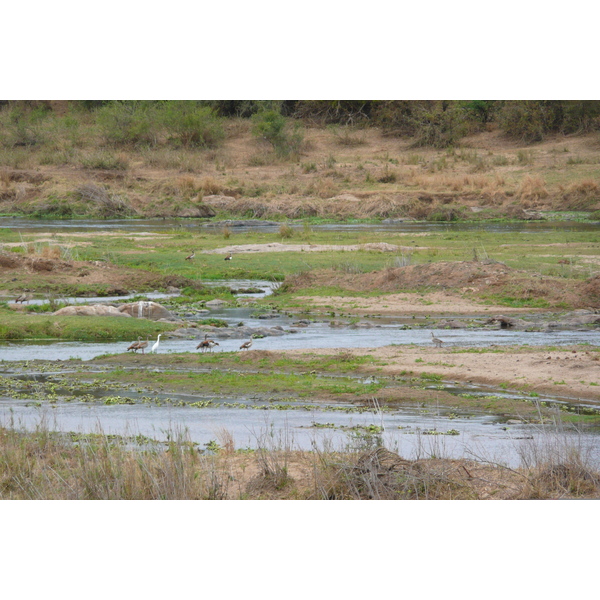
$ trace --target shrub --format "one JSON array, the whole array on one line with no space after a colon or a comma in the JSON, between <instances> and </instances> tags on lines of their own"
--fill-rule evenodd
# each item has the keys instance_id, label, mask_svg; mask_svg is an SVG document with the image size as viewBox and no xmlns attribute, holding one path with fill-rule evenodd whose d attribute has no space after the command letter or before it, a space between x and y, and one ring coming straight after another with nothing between
<instances>
[{"instance_id":1,"label":"shrub","mask_svg":"<svg viewBox=\"0 0 600 600\"><path fill-rule=\"evenodd\" d=\"M418 111L414 118L414 126L415 130L414 141L414 146L424 146L438 148L446 148L454 145L469 132L465 122L463 110L453 106L445 109L437 107L433 110L426 110Z\"/></svg>"},{"instance_id":2,"label":"shrub","mask_svg":"<svg viewBox=\"0 0 600 600\"><path fill-rule=\"evenodd\" d=\"M101 107L96 114L96 122L104 138L110 143L122 145L156 144L157 133L154 104L143 101L117 101Z\"/></svg>"},{"instance_id":3,"label":"shrub","mask_svg":"<svg viewBox=\"0 0 600 600\"><path fill-rule=\"evenodd\" d=\"M498 113L498 123L501 130L510 137L518 138L527 143L537 142L543 140L547 133L556 128L557 116L556 112L557 104L547 101L507 101Z\"/></svg>"},{"instance_id":4,"label":"shrub","mask_svg":"<svg viewBox=\"0 0 600 600\"><path fill-rule=\"evenodd\" d=\"M374 123L380 126L383 132L389 135L410 136L414 138L414 146L421 147L447 148L455 145L457 141L469 132L468 112L459 103L448 101L387 101L377 104L374 114Z\"/></svg>"},{"instance_id":5,"label":"shrub","mask_svg":"<svg viewBox=\"0 0 600 600\"><path fill-rule=\"evenodd\" d=\"M169 142L186 147L199 147L210 148L215 147L224 139L225 134L221 119L217 116L212 108L205 106L199 106L195 101L169 101L162 103L159 112L159 122L166 126Z\"/></svg>"},{"instance_id":6,"label":"shrub","mask_svg":"<svg viewBox=\"0 0 600 600\"><path fill-rule=\"evenodd\" d=\"M104 218L110 218L128 216L132 214L131 208L125 200L120 196L109 193L105 188L89 183L82 186L75 191L83 201L91 204L95 212L100 216Z\"/></svg>"},{"instance_id":7,"label":"shrub","mask_svg":"<svg viewBox=\"0 0 600 600\"><path fill-rule=\"evenodd\" d=\"M0 121L0 143L7 148L22 147L29 147L42 144L45 142L41 127L41 121L45 118L47 111L41 108L31 110L27 111L23 106L17 106L9 110L3 111Z\"/></svg>"},{"instance_id":8,"label":"shrub","mask_svg":"<svg viewBox=\"0 0 600 600\"><path fill-rule=\"evenodd\" d=\"M297 122L292 127L286 118L280 113L274 110L264 110L252 116L252 132L256 137L264 139L271 144L277 156L281 158L285 158L298 155L303 141L303 135Z\"/></svg>"}]
</instances>

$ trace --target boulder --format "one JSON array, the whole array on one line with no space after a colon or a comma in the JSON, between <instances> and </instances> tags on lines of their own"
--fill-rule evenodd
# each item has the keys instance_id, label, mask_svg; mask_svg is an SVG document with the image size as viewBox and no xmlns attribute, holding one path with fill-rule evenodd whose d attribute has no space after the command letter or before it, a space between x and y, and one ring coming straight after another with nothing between
<instances>
[{"instance_id":1,"label":"boulder","mask_svg":"<svg viewBox=\"0 0 600 600\"><path fill-rule=\"evenodd\" d=\"M459 329L464 328L464 324L457 320L451 319L447 320L443 320L438 323L438 328L448 329Z\"/></svg>"},{"instance_id":2,"label":"boulder","mask_svg":"<svg viewBox=\"0 0 600 600\"><path fill-rule=\"evenodd\" d=\"M225 301L219 299L215 299L205 303L205 307L206 306L210 308L217 308L225 306L229 303Z\"/></svg>"},{"instance_id":3,"label":"boulder","mask_svg":"<svg viewBox=\"0 0 600 600\"><path fill-rule=\"evenodd\" d=\"M120 312L136 318L144 318L154 320L165 319L169 321L177 320L173 314L160 304L150 301L138 301L140 302L129 303L121 305L117 308Z\"/></svg>"},{"instance_id":4,"label":"boulder","mask_svg":"<svg viewBox=\"0 0 600 600\"><path fill-rule=\"evenodd\" d=\"M52 314L56 316L107 316L130 317L131 315L122 312L118 309L112 306L102 305L80 305L76 306L68 306L60 309Z\"/></svg>"}]
</instances>

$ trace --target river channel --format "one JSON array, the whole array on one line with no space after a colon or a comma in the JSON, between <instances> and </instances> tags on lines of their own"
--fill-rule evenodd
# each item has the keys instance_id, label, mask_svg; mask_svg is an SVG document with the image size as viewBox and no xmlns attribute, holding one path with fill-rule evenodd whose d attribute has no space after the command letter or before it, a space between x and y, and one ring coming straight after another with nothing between
<instances>
[{"instance_id":1,"label":"river channel","mask_svg":"<svg viewBox=\"0 0 600 600\"><path fill-rule=\"evenodd\" d=\"M282 405L249 396L232 398L191 396L165 399L158 396L146 404L130 392L131 404L109 404L105 397L115 391L99 393L94 402L82 402L75 396L67 401L31 400L6 396L0 397L0 425L29 428L45 424L52 430L128 435L140 434L165 442L181 431L201 448L218 439L224 430L232 435L238 448L254 448L268 440L273 446L297 449L344 449L361 442L361 433L371 426L381 427L381 435L387 447L407 458L435 456L488 460L514 467L520 464L524 455L550 443L581 447L594 461L600 463L600 448L597 431L513 422L493 415L417 406L381 412L376 405L359 411L352 405L289 401ZM251 307L236 308L224 307L186 320L212 317L225 320L231 328L241 323L252 328L278 328L280 333L253 340L253 348L276 351L303 348L366 348L397 344L431 345L431 331L450 347L519 344L540 345L599 344L598 332L588 330L550 331L510 331L494 328L437 329L434 321L425 318L366 318L357 323L347 322L332 328L331 318L311 319L299 324L297 316L256 314ZM90 343L51 341L0 342L0 374L11 377L43 378L44 374L35 372L35 362L19 375L12 367L17 361L50 360L62 364L70 358L89 360L100 355L125 352L128 344L123 342ZM599 224L533 222L487 225L396 222L373 225L321 225L312 228L422 232L483 230L512 232L581 231L597 230ZM169 231L181 227L197 229L202 225L183 220L79 221L37 221L1 218L0 226L22 231L87 231L99 229L125 231ZM159 353L196 352L197 339L170 338L162 336ZM213 336L219 343L216 352L238 351L243 338L219 338L218 333ZM227 281L214 283L243 287L262 286L264 295L271 292L270 282ZM124 302L126 298L67 299L69 303ZM159 302L169 295L156 293L145 296ZM471 392L494 395L499 391L473 388ZM271 230L277 223L257 227ZM469 320L465 315L454 317L446 317ZM189 405L201 403L202 409Z\"/></svg>"}]
</instances>

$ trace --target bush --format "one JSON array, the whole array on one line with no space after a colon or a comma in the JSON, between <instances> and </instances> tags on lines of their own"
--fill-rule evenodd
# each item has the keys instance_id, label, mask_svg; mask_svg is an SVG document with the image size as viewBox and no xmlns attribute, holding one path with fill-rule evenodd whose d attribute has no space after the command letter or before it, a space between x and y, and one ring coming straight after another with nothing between
<instances>
[{"instance_id":1,"label":"bush","mask_svg":"<svg viewBox=\"0 0 600 600\"><path fill-rule=\"evenodd\" d=\"M542 141L548 132L559 130L561 119L561 112L560 103L548 101L507 101L498 113L498 123L501 130L510 137L518 138L527 143Z\"/></svg>"},{"instance_id":2,"label":"bush","mask_svg":"<svg viewBox=\"0 0 600 600\"><path fill-rule=\"evenodd\" d=\"M375 111L374 122L380 126L384 132L389 135L410 136L414 138L414 146L423 147L445 148L453 146L465 135L469 132L468 112L458 102L442 101L391 101L378 104Z\"/></svg>"},{"instance_id":3,"label":"bush","mask_svg":"<svg viewBox=\"0 0 600 600\"><path fill-rule=\"evenodd\" d=\"M17 106L11 109L3 111L0 120L0 143L7 148L22 147L30 147L43 144L45 140L41 128L41 122L47 114L47 111L42 108L38 108L31 110L27 110L21 106Z\"/></svg>"},{"instance_id":4,"label":"bush","mask_svg":"<svg viewBox=\"0 0 600 600\"><path fill-rule=\"evenodd\" d=\"M271 144L277 156L284 158L298 155L303 141L303 136L298 123L291 126L288 121L280 112L273 110L264 110L252 116L252 120L253 126L252 131L255 136L266 140Z\"/></svg>"},{"instance_id":5,"label":"bush","mask_svg":"<svg viewBox=\"0 0 600 600\"><path fill-rule=\"evenodd\" d=\"M464 111L454 106L446 109L437 107L433 110L426 110L418 111L414 118L415 135L414 146L440 148L445 148L453 146L463 137L468 133L468 129L465 119Z\"/></svg>"},{"instance_id":6,"label":"bush","mask_svg":"<svg viewBox=\"0 0 600 600\"><path fill-rule=\"evenodd\" d=\"M153 103L142 101L117 101L106 105L97 110L96 117L97 124L102 134L108 142L120 145L156 144L157 135L155 109Z\"/></svg>"},{"instance_id":7,"label":"bush","mask_svg":"<svg viewBox=\"0 0 600 600\"><path fill-rule=\"evenodd\" d=\"M162 104L159 113L159 121L166 127L170 142L187 147L215 147L224 139L225 135L221 120L209 106L199 106L195 101L167 101Z\"/></svg>"}]
</instances>

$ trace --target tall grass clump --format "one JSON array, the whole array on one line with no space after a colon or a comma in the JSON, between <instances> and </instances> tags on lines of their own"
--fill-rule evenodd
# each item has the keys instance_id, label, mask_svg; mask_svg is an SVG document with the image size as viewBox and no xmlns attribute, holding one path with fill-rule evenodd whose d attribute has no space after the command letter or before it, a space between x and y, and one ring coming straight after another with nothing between
<instances>
[{"instance_id":1,"label":"tall grass clump","mask_svg":"<svg viewBox=\"0 0 600 600\"><path fill-rule=\"evenodd\" d=\"M278 231L279 236L283 239L288 239L293 237L294 235L294 230L293 228L286 224L281 224Z\"/></svg>"}]
</instances>

